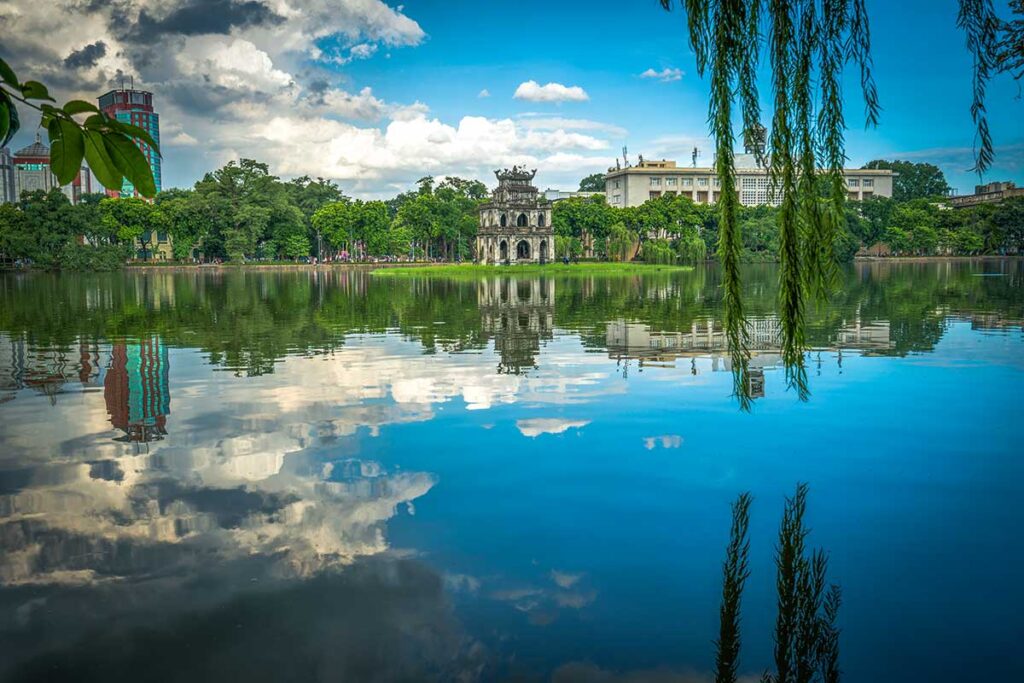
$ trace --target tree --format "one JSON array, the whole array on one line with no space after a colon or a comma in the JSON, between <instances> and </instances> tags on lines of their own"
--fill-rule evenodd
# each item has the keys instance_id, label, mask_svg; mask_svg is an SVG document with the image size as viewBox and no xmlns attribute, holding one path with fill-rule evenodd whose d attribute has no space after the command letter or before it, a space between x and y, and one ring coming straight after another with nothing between
<instances>
[{"instance_id":1,"label":"tree","mask_svg":"<svg viewBox=\"0 0 1024 683\"><path fill-rule=\"evenodd\" d=\"M899 161L873 160L864 165L863 169L881 169L890 170L897 174L893 181L893 199L897 202L907 202L915 199L944 197L948 195L951 189L946 180L943 171L936 166L928 163L916 163L908 161Z\"/></svg>"},{"instance_id":2,"label":"tree","mask_svg":"<svg viewBox=\"0 0 1024 683\"><path fill-rule=\"evenodd\" d=\"M160 208L142 199L136 198L106 198L99 203L103 225L109 233L113 234L120 243L134 246L137 242L141 247L143 259L148 260L157 235L167 229L167 219Z\"/></svg>"},{"instance_id":3,"label":"tree","mask_svg":"<svg viewBox=\"0 0 1024 683\"><path fill-rule=\"evenodd\" d=\"M608 205L603 194L587 197L575 197L555 202L552 211L552 228L556 236L570 237L578 240L580 247L585 254L595 242L601 242L609 233L611 227L620 217L620 210Z\"/></svg>"},{"instance_id":4,"label":"tree","mask_svg":"<svg viewBox=\"0 0 1024 683\"><path fill-rule=\"evenodd\" d=\"M249 159L242 159L237 163L232 161L222 168L207 174L194 186L197 199L201 201L211 222L211 231L216 237L210 247L217 246L233 261L243 261L246 257L255 255L260 243L272 238L267 232L276 211L279 216L286 201L283 187L276 177L270 175L268 165Z\"/></svg>"},{"instance_id":5,"label":"tree","mask_svg":"<svg viewBox=\"0 0 1024 683\"><path fill-rule=\"evenodd\" d=\"M199 195L191 190L172 189L160 192L155 202L163 212L167 222L167 230L171 237L172 251L174 258L179 260L189 258L195 249L209 239L210 222Z\"/></svg>"},{"instance_id":6,"label":"tree","mask_svg":"<svg viewBox=\"0 0 1024 683\"><path fill-rule=\"evenodd\" d=\"M605 188L604 173L594 173L582 178L579 184L579 191L584 192L604 192Z\"/></svg>"},{"instance_id":7,"label":"tree","mask_svg":"<svg viewBox=\"0 0 1024 683\"><path fill-rule=\"evenodd\" d=\"M606 241L605 253L610 260L619 261L627 261L632 260L636 247L636 241L634 233L629 230L623 222L617 222L609 229Z\"/></svg>"},{"instance_id":8,"label":"tree","mask_svg":"<svg viewBox=\"0 0 1024 683\"><path fill-rule=\"evenodd\" d=\"M885 231L892 223L892 217L896 207L896 202L892 199L884 197L872 197L859 203L858 207L865 221L860 224L862 231L858 236L863 244L870 247L878 242L882 238Z\"/></svg>"}]
</instances>

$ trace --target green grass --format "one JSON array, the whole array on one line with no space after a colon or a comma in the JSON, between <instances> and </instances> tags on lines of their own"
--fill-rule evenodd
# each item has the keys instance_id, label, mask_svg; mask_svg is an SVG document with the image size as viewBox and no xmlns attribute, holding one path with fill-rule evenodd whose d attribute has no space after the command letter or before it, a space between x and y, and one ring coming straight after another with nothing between
<instances>
[{"instance_id":1,"label":"green grass","mask_svg":"<svg viewBox=\"0 0 1024 683\"><path fill-rule=\"evenodd\" d=\"M451 264L423 266L411 265L376 269L372 271L372 276L405 278L416 277L440 277L473 278L491 275L545 275L552 276L623 275L680 272L692 270L693 266L671 265L659 265L640 263L603 262L583 262L566 265L562 263L511 265Z\"/></svg>"}]
</instances>

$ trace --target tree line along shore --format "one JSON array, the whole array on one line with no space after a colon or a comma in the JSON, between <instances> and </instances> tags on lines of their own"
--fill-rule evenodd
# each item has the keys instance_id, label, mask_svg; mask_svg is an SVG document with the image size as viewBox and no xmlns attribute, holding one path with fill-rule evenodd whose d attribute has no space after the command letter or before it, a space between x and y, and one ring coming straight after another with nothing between
<instances>
[{"instance_id":1,"label":"tree line along shore","mask_svg":"<svg viewBox=\"0 0 1024 683\"><path fill-rule=\"evenodd\" d=\"M479 206L489 195L483 182L458 178L422 178L415 188L386 200L351 200L334 182L306 177L285 181L270 174L268 165L244 158L205 175L193 188L162 191L153 202L94 194L73 205L60 190L25 192L18 202L0 205L0 266L74 270L110 270L132 265L351 263L368 262L383 264L472 261ZM944 200L949 188L937 167L906 162L872 162L875 168L884 163L899 170L894 197L847 202L843 222L832 247L839 261L870 253L915 257L1019 254L1024 250L1024 197L952 210ZM646 263L673 267L714 259L718 240L717 208L677 196L662 196L630 208L611 207L601 195L564 199L554 203L555 260ZM744 261L777 261L779 245L778 210L772 206L739 207ZM592 186L595 177L587 177L580 185Z\"/></svg>"}]
</instances>

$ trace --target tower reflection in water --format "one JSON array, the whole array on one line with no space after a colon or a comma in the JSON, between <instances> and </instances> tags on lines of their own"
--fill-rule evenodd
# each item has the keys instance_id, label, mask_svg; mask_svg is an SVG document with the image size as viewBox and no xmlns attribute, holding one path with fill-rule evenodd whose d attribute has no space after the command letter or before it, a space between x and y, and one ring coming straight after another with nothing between
<instances>
[{"instance_id":1,"label":"tower reflection in water","mask_svg":"<svg viewBox=\"0 0 1024 683\"><path fill-rule=\"evenodd\" d=\"M536 367L542 341L553 339L555 308L555 280L545 278L526 278L504 277L481 279L477 286L477 297L483 333L494 337L495 351L499 354L498 374L511 374L518 375Z\"/></svg>"},{"instance_id":2,"label":"tower reflection in water","mask_svg":"<svg viewBox=\"0 0 1024 683\"><path fill-rule=\"evenodd\" d=\"M125 434L116 440L126 442L148 442L162 440L167 433L166 424L170 410L169 371L168 349L156 335L133 343L116 343L112 345L110 365L104 381L104 395L107 411L113 426Z\"/></svg>"}]
</instances>

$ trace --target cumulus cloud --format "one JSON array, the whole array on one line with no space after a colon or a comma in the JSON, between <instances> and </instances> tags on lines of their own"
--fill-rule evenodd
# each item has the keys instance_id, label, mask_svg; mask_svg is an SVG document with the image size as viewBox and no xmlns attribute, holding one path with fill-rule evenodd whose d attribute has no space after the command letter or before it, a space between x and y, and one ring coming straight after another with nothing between
<instances>
[{"instance_id":1,"label":"cumulus cloud","mask_svg":"<svg viewBox=\"0 0 1024 683\"><path fill-rule=\"evenodd\" d=\"M484 88L478 94L478 98L487 98L491 96L491 95L488 89Z\"/></svg>"},{"instance_id":2,"label":"cumulus cloud","mask_svg":"<svg viewBox=\"0 0 1024 683\"><path fill-rule=\"evenodd\" d=\"M30 0L14 0L14 11L5 17L5 54L12 55L16 73L46 81L58 98L93 99L126 74L133 74L135 86L153 91L165 144L175 149L164 156L164 187L189 186L204 172L244 155L267 161L275 174L320 176L341 182L348 193L363 197L391 196L427 173L493 181L491 170L501 165L524 164L541 169L544 183L575 185L579 177L607 167L608 135L622 136L613 128L570 119L526 120L470 116L444 120L432 115L426 103L385 101L367 83L354 83L340 68L355 59L377 59L385 50L421 44L426 33L402 8L377 0L216 0L211 4L194 0L129 0L63 3L56 7ZM550 101L587 99L583 88L531 82L519 87L527 95ZM29 140L27 131L14 144Z\"/></svg>"},{"instance_id":3,"label":"cumulus cloud","mask_svg":"<svg viewBox=\"0 0 1024 683\"><path fill-rule=\"evenodd\" d=\"M568 86L554 82L550 82L542 86L536 80L530 80L520 84L514 94L514 98L524 100L536 102L561 102L572 101L579 102L589 100L589 96L581 86Z\"/></svg>"},{"instance_id":4,"label":"cumulus cloud","mask_svg":"<svg viewBox=\"0 0 1024 683\"><path fill-rule=\"evenodd\" d=\"M662 82L680 81L685 74L681 69L666 67L659 71L649 68L640 74L640 78L651 79L656 79Z\"/></svg>"}]
</instances>

